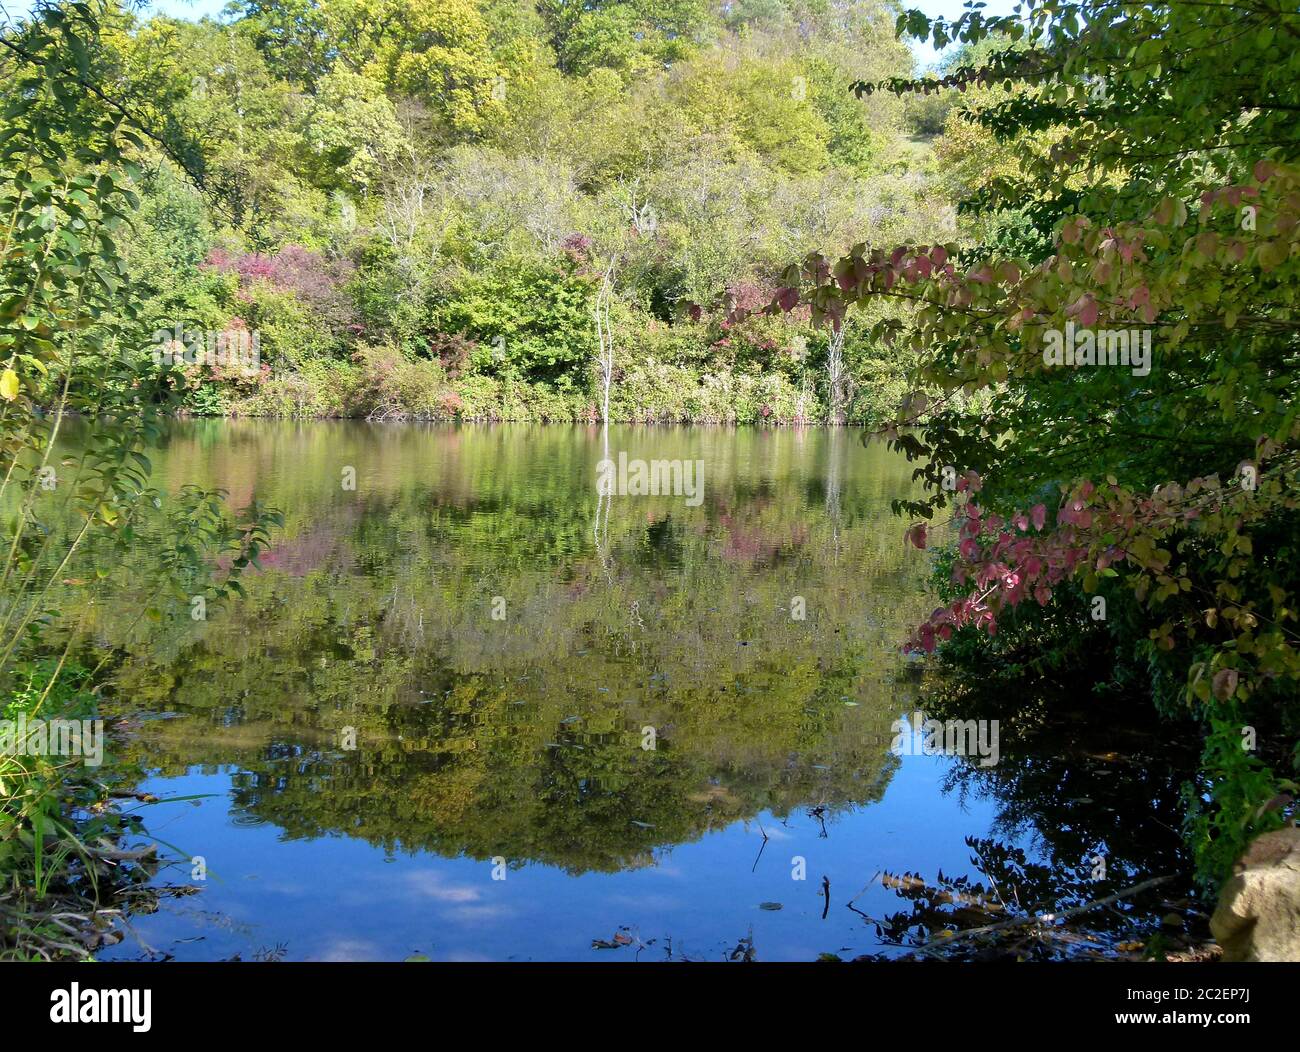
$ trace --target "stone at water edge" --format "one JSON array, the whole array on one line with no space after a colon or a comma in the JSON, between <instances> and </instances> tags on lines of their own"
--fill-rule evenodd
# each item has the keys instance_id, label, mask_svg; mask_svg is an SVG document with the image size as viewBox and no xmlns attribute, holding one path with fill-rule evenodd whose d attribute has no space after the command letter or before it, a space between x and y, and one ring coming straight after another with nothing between
<instances>
[{"instance_id":1,"label":"stone at water edge","mask_svg":"<svg viewBox=\"0 0 1300 1052\"><path fill-rule=\"evenodd\" d=\"M1210 924L1212 934L1222 947L1224 961L1300 961L1300 828L1290 827L1262 835L1254 840L1234 868L1234 876L1225 884Z\"/></svg>"}]
</instances>

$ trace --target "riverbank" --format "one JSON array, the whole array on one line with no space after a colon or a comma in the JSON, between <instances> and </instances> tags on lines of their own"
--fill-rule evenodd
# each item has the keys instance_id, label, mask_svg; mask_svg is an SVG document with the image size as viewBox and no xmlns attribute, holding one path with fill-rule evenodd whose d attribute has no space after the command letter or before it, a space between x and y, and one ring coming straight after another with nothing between
<instances>
[{"instance_id":1,"label":"riverbank","mask_svg":"<svg viewBox=\"0 0 1300 1052\"><path fill-rule=\"evenodd\" d=\"M52 681L53 660L37 660L29 665L21 686L10 693L0 709L0 960L34 961L85 960L125 938L124 923L131 912L155 909L158 891L150 885L161 864L155 845L129 845L144 832L137 809L155 799L132 789L130 772L104 765L104 727L97 695L69 685L85 676L85 669L63 667L63 680Z\"/></svg>"},{"instance_id":2,"label":"riverbank","mask_svg":"<svg viewBox=\"0 0 1300 1052\"><path fill-rule=\"evenodd\" d=\"M392 349L371 349L346 360L315 360L293 367L269 368L249 382L221 381L197 373L179 390L181 406L194 415L308 419L348 418L390 420L592 423L600 421L603 401L596 385L551 384L480 373L451 374L436 360L407 357ZM852 388L835 414L828 407L821 378L814 373L793 376L773 371L710 370L644 359L618 368L611 387L609 416L612 423L811 424L832 422L877 425L892 417L905 388L902 373L890 368Z\"/></svg>"}]
</instances>

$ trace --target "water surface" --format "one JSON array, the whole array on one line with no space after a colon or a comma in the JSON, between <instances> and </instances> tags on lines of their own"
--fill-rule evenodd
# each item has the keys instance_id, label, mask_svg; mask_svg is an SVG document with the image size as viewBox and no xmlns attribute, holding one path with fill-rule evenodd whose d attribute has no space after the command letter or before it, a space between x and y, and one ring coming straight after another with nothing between
<instances>
[{"instance_id":1,"label":"water surface","mask_svg":"<svg viewBox=\"0 0 1300 1052\"><path fill-rule=\"evenodd\" d=\"M917 669L898 654L908 627L928 611L926 556L906 547L888 502L911 493L910 465L854 431L490 426L197 421L176 423L153 455L155 484L173 494L186 482L225 488L236 507L256 499L284 510L286 524L241 601L195 620L183 596L157 596L162 544L145 536L119 557L90 619L97 651L112 653L117 762L140 765L148 793L201 799L148 807L147 827L177 861L157 882L198 885L198 894L164 898L107 957L346 959L791 959L897 953L875 924L904 906L881 872L979 878L967 838L995 838L1037 863L1081 865L1098 844L1127 877L1149 866L1124 845L1165 835L1147 820L1176 806L1176 782L1157 776L1136 816L1105 757L1012 747L994 772L966 759L891 753L892 721L919 706ZM597 496L597 462L623 452L630 458L702 461L702 496Z\"/></svg>"}]
</instances>

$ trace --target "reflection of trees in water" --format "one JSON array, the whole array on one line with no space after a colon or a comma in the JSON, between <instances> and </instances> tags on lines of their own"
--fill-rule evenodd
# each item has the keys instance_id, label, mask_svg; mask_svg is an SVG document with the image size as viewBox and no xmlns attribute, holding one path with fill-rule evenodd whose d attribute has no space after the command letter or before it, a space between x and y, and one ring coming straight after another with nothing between
<instances>
[{"instance_id":1,"label":"reflection of trees in water","mask_svg":"<svg viewBox=\"0 0 1300 1052\"><path fill-rule=\"evenodd\" d=\"M613 493L612 486L608 493L602 492L599 487L595 487L597 491L597 503L592 532L593 542L598 560L607 577L612 573L612 558L609 542L609 514L612 509ZM610 462L609 425L607 419L602 426L602 462Z\"/></svg>"},{"instance_id":2,"label":"reflection of trees in water","mask_svg":"<svg viewBox=\"0 0 1300 1052\"><path fill-rule=\"evenodd\" d=\"M148 721L128 746L128 758L176 775L196 766L233 765L236 817L275 823L291 837L353 836L388 848L549 862L579 872L645 864L657 849L761 812L825 806L827 813L880 798L899 761L888 753L891 720L916 704L896 677L898 643L929 604L887 504L906 489L908 469L842 432L690 433L690 449L670 431L625 434L617 441L645 458L703 455L709 468L703 509L687 509L671 498L618 498L592 516L593 469L608 437L573 429L532 429L516 444L494 431L286 427L240 428L231 445L185 437L154 458L163 477L260 480L258 497L289 511L289 525L243 604L195 624L181 601L125 637L156 574L148 543L100 561L114 570L95 590L95 605L66 605L116 657L115 695L122 707L184 718ZM1186 868L1177 834L1181 750L1133 723L1140 705L1106 723L1089 700L1088 720L1048 719L1058 700L967 682L961 691L932 688L921 707L937 718L999 718L1001 762L992 769L954 762L948 788L998 800L997 839L1036 835L1045 864L1014 877L1032 895L1087 893L1081 870L1099 850L1107 855L1107 888ZM339 463L358 465L359 491L344 497L337 484ZM808 621L790 618L793 595L807 598ZM506 597L506 622L489 617L494 595ZM357 751L339 748L343 728L357 728ZM656 728L657 749L642 750L643 727ZM1020 864L1002 859L999 881Z\"/></svg>"},{"instance_id":3,"label":"reflection of trees in water","mask_svg":"<svg viewBox=\"0 0 1300 1052\"><path fill-rule=\"evenodd\" d=\"M472 433L428 452L397 429L375 439L386 457L378 474L355 449L333 454L311 514L292 517L282 542L286 564L250 581L247 602L197 625L180 606L130 643L113 636L129 610L130 582L150 576L148 551L127 552L111 605L99 613L99 639L120 651L115 694L148 711L182 713L184 718L149 722L130 746L133 758L171 774L199 765L235 764L234 806L299 838L341 833L397 849L550 862L576 871L646 863L655 850L769 808L780 815L805 804L835 809L879 799L898 761L888 753L890 720L907 702L893 676L898 643L924 603L886 507L905 472L885 464L864 496L862 459L814 447L794 454L785 435L769 435L736 455L741 439L704 434L710 472L704 509L686 509L671 498L618 499L592 524L593 448L580 457L546 438L507 450ZM291 509L319 452L310 445L302 472L281 473L264 499ZM359 461L357 498L338 497L335 464ZM808 474L824 462L828 493L812 495ZM791 596L807 597L808 620L790 618ZM684 456L692 450L637 448L639 456ZM338 747L345 727L356 727L357 751ZM506 621L489 617L494 595L506 598ZM645 727L655 728L656 749L642 749Z\"/></svg>"},{"instance_id":4,"label":"reflection of trees in water","mask_svg":"<svg viewBox=\"0 0 1300 1052\"><path fill-rule=\"evenodd\" d=\"M189 718L152 724L135 745L143 762L175 772L193 764L235 763L248 771L235 780L235 805L303 837L338 831L386 845L550 861L579 869L624 866L647 860L654 845L676 843L766 808L782 814L809 801L839 807L880 798L895 761L886 754L894 704L883 678L867 678L873 652L861 639L819 641L808 627L769 617L765 631L751 618L746 646L697 626L693 634L665 632L665 602L646 601L640 626L628 622L620 588L611 599L597 577L588 588L552 593L545 602L515 610L517 647L488 643L477 624L449 627L437 607L424 611L425 645L412 651L410 628L389 625L390 597L370 582L381 609L305 587L278 597L249 596L258 616L250 626L224 621L170 664L177 686L150 706L183 712ZM140 657L122 666L117 689L127 697L162 671ZM340 730L357 727L357 753L337 749ZM707 590L713 602L740 602L718 586ZM642 749L644 727L655 728L656 749ZM347 630L340 623L343 608L354 621Z\"/></svg>"},{"instance_id":5,"label":"reflection of trees in water","mask_svg":"<svg viewBox=\"0 0 1300 1052\"><path fill-rule=\"evenodd\" d=\"M654 846L680 842L766 808L782 814L808 801L828 801L837 808L880 798L893 766L882 725L865 706L850 710L838 699L852 687L852 672L842 667L791 679L775 668L754 668L728 681L672 686L672 675L602 659L568 669L536 668L517 676L452 675L424 655L402 675L384 667L377 679L424 685L426 698L370 696L344 704L335 690L316 693L336 698L334 706L280 707L256 683L266 668L251 668L245 677L209 676L181 667L184 720L165 721L137 742L141 761L175 771L193 763L234 763L248 771L234 779L234 805L302 837L341 832L387 846L548 861L576 869L621 867L647 861ZM343 726L357 727L358 750L351 754L335 747ZM643 750L643 727L655 727L656 749ZM642 681L633 684L615 674L630 671ZM240 698L237 711L228 703L232 687ZM605 696L601 682L621 684Z\"/></svg>"},{"instance_id":6,"label":"reflection of trees in water","mask_svg":"<svg viewBox=\"0 0 1300 1052\"><path fill-rule=\"evenodd\" d=\"M1120 734L1114 729L1084 737L1082 733L1057 727L1044 729L1021 740L1003 731L1003 756L997 767L983 769L965 761L955 764L947 779L948 787L992 796L1000 806L993 832L1008 839L1032 831L1046 855L1061 867L1078 867L1099 854L1105 855L1108 873L1117 880L1138 879L1155 871L1178 872L1186 866L1182 840L1177 832L1181 817L1180 787L1195 768L1187 765L1195 756L1168 747L1156 737Z\"/></svg>"},{"instance_id":7,"label":"reflection of trees in water","mask_svg":"<svg viewBox=\"0 0 1300 1052\"><path fill-rule=\"evenodd\" d=\"M978 757L955 758L945 780L945 791L993 799L999 807L989 841L972 842L972 864L989 878L989 885L967 890L978 896L994 894L996 884L1017 889L1020 910L1065 909L1102 898L1158 875L1173 875L1175 880L1135 902L1118 903L1088 913L1084 925L1091 933L1133 933L1136 917L1148 922L1165 897L1191 893L1190 866L1178 829L1182 812L1180 790L1196 768L1197 744L1175 726L1142 719L1150 707L1133 704L1122 707L1089 696L1086 683L1073 688L1083 713L1061 699L1058 688L984 680L955 680L945 671L926 681L922 703L927 719L999 720L1000 760L993 767L982 767ZM931 884L912 873L917 886L896 891L914 899L911 912L891 917L894 938L914 942L915 931L931 931L946 914L935 905L947 903L947 922L962 924L951 916L952 891L940 876ZM1023 853L1005 843L1029 837L1042 864L1027 861ZM1068 953L1069 947L1031 939L1033 954Z\"/></svg>"},{"instance_id":8,"label":"reflection of trees in water","mask_svg":"<svg viewBox=\"0 0 1300 1052\"><path fill-rule=\"evenodd\" d=\"M844 429L840 427L832 427L828 435L825 507L827 520L831 526L832 561L838 564L840 552L840 520L841 482L844 436Z\"/></svg>"}]
</instances>

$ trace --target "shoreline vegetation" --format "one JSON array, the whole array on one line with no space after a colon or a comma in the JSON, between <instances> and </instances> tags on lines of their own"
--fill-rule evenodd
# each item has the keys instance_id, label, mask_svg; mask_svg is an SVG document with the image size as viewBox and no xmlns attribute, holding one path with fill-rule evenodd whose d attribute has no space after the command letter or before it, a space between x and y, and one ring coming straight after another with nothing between
<instances>
[{"instance_id":1,"label":"shoreline vegetation","mask_svg":"<svg viewBox=\"0 0 1300 1052\"><path fill-rule=\"evenodd\" d=\"M220 411L199 413L181 406L172 412L177 418L346 419L388 422L559 423L598 425L604 421L602 408L591 394L557 392L544 384L502 382L480 376L464 382L447 382L438 367L413 361L391 371L381 386L378 375L362 366L333 370L328 387L314 386L295 374L268 380L264 393L224 403ZM880 429L884 419L878 413L846 407L837 421L825 405L812 400L779 377L698 375L687 372L661 370L657 376L635 375L611 396L608 424L688 424L726 426L853 426Z\"/></svg>"}]
</instances>

